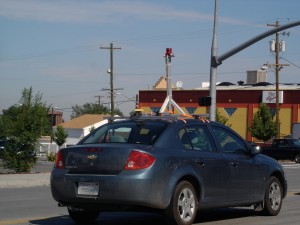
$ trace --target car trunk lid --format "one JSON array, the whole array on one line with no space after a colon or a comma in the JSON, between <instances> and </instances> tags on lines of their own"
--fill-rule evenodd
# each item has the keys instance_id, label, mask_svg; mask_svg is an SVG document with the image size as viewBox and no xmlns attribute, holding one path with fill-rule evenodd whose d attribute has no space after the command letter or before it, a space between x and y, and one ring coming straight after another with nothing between
<instances>
[{"instance_id":1,"label":"car trunk lid","mask_svg":"<svg viewBox=\"0 0 300 225\"><path fill-rule=\"evenodd\" d=\"M137 149L144 150L150 147L139 145L129 144L125 144L115 144L114 145L108 144L103 144L79 146L70 147L62 150L62 155L64 164L64 168L67 169L69 174L91 174L112 175L116 175L122 171L127 161L129 156L133 149Z\"/></svg>"}]
</instances>

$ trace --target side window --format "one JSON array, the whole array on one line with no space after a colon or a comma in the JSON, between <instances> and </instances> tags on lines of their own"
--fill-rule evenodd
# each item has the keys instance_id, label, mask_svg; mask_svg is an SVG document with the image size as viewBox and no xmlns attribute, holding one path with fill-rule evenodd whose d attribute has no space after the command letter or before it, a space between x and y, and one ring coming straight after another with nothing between
<instances>
[{"instance_id":1,"label":"side window","mask_svg":"<svg viewBox=\"0 0 300 225\"><path fill-rule=\"evenodd\" d=\"M179 132L179 137L184 148L187 149L188 149L192 150L193 149L192 146L190 139L188 136L188 135L185 129L183 127Z\"/></svg>"},{"instance_id":2,"label":"side window","mask_svg":"<svg viewBox=\"0 0 300 225\"><path fill-rule=\"evenodd\" d=\"M243 153L248 152L244 143L238 136L231 132L223 128L219 127L213 127L213 129L220 144L224 153Z\"/></svg>"},{"instance_id":3,"label":"side window","mask_svg":"<svg viewBox=\"0 0 300 225\"><path fill-rule=\"evenodd\" d=\"M288 145L288 144L287 140L279 140L278 143L278 147L287 147Z\"/></svg>"},{"instance_id":4,"label":"side window","mask_svg":"<svg viewBox=\"0 0 300 225\"><path fill-rule=\"evenodd\" d=\"M206 126L188 126L190 127L182 128L179 132L179 136L183 146L186 149L194 150L199 151L214 151L214 145L210 134Z\"/></svg>"}]
</instances>

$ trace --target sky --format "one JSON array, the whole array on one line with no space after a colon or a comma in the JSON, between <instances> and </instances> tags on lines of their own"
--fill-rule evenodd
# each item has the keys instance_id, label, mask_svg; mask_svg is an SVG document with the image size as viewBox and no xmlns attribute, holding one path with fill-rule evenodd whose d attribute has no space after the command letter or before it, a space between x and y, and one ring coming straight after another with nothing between
<instances>
[{"instance_id":1,"label":"sky","mask_svg":"<svg viewBox=\"0 0 300 225\"><path fill-rule=\"evenodd\" d=\"M184 90L201 87L202 82L208 82L210 78L210 63L214 16L215 0L50 0L0 0L0 112L20 102L22 89L32 87L34 94L42 93L42 102L63 112L64 120L69 120L72 106L98 102L100 96L100 103L109 106L110 75L107 71L110 67L110 51L99 47L109 47L111 42L117 49L113 51L114 76L113 82L116 94L115 99L116 106L126 115L135 108L135 97L139 91L152 89L161 76L166 76L166 65L164 55L167 48L172 48L175 56L172 58L170 75L173 83L182 81ZM250 39L273 28L271 25L277 22L282 25L300 20L300 0L218 0L218 56ZM276 37L273 35L258 42L226 60L217 69L217 82L228 81L234 83L241 80L246 82L246 70L259 70L264 63L275 64L275 55L270 51L269 42ZM280 53L280 63L289 64L280 71L279 83L300 83L300 25L279 33L279 38L286 42L286 51ZM270 68L267 76L268 82L275 83L275 72Z\"/></svg>"}]
</instances>

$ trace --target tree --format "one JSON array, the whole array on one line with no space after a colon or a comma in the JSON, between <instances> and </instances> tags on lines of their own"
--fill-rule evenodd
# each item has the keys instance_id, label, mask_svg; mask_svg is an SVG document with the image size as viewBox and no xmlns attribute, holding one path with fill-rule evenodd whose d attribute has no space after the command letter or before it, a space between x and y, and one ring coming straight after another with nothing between
<instances>
[{"instance_id":1,"label":"tree","mask_svg":"<svg viewBox=\"0 0 300 225\"><path fill-rule=\"evenodd\" d=\"M5 149L2 156L3 160L3 166L7 168L15 170L17 172L29 172L36 161L35 153L38 145L38 138L42 135L50 134L51 128L48 117L49 106L48 108L45 103L42 103L42 95L38 92L34 97L32 88L27 89L23 88L22 95L18 105L14 105L4 112L0 119L0 136L6 137L6 142Z\"/></svg>"},{"instance_id":2,"label":"tree","mask_svg":"<svg viewBox=\"0 0 300 225\"><path fill-rule=\"evenodd\" d=\"M72 110L73 110L71 117L71 119L73 119L82 115L87 114L110 114L110 109L100 104L101 105L94 103L87 103L82 106L77 106L79 105L72 106ZM123 116L123 113L118 109L114 109L115 115Z\"/></svg>"},{"instance_id":3,"label":"tree","mask_svg":"<svg viewBox=\"0 0 300 225\"><path fill-rule=\"evenodd\" d=\"M231 127L231 124L227 124L228 120L229 119L221 115L219 111L218 110L217 108L216 113L216 121L225 125L229 127Z\"/></svg>"},{"instance_id":4,"label":"tree","mask_svg":"<svg viewBox=\"0 0 300 225\"><path fill-rule=\"evenodd\" d=\"M254 116L251 126L249 129L253 137L254 137L265 142L269 140L271 137L276 136L278 131L277 132L276 124L273 120L273 117L269 110L268 106L264 103L262 103L259 108L257 112Z\"/></svg>"},{"instance_id":5,"label":"tree","mask_svg":"<svg viewBox=\"0 0 300 225\"><path fill-rule=\"evenodd\" d=\"M66 132L62 126L57 126L57 130L51 135L51 141L54 141L60 148L66 141L67 136L68 138L68 133Z\"/></svg>"}]
</instances>

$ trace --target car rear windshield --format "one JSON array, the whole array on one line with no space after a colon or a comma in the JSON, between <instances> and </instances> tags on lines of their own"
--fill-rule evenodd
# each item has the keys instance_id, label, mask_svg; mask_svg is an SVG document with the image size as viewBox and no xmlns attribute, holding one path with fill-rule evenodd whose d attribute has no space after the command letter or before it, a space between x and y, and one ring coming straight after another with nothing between
<instances>
[{"instance_id":1,"label":"car rear windshield","mask_svg":"<svg viewBox=\"0 0 300 225\"><path fill-rule=\"evenodd\" d=\"M108 143L124 143L139 144L152 145L159 136L163 131L167 125L166 123L152 122L146 123L142 121L137 122L110 123L102 126L95 130L82 140L79 144L85 144Z\"/></svg>"}]
</instances>

